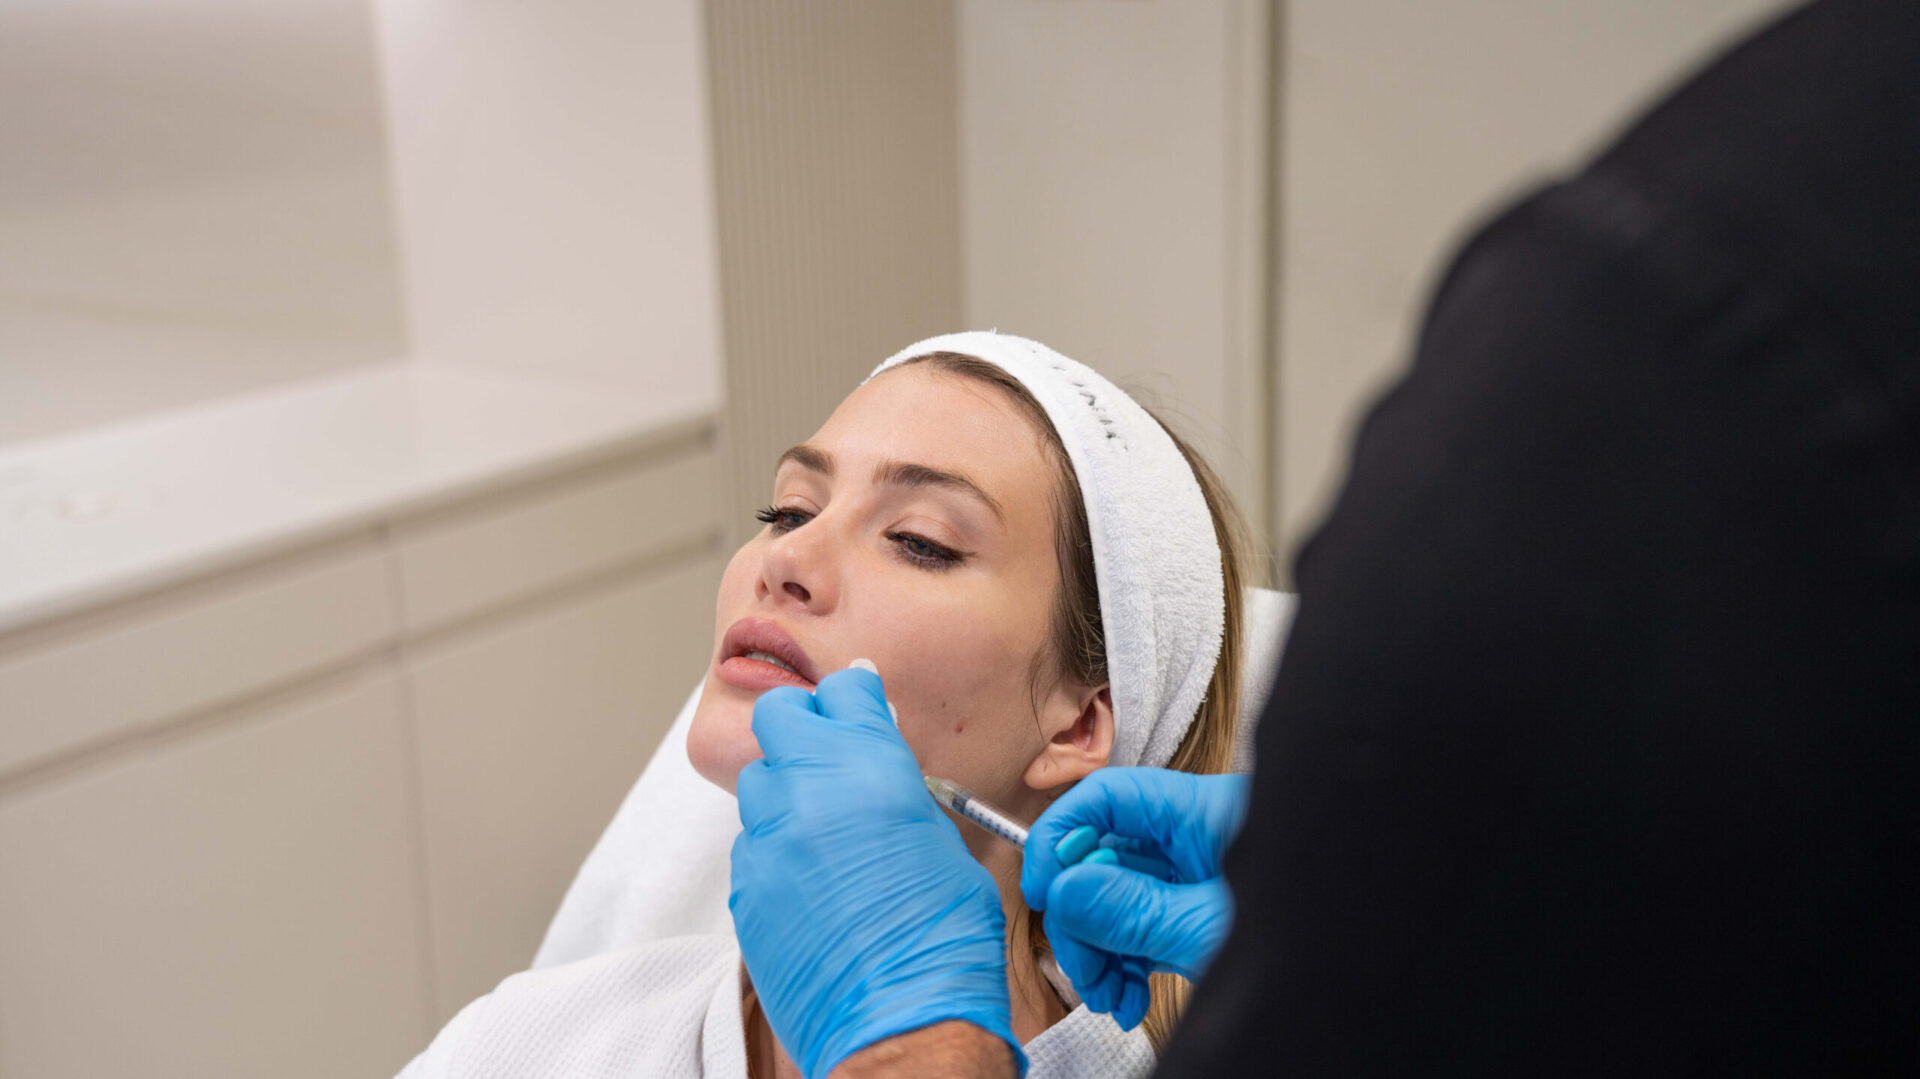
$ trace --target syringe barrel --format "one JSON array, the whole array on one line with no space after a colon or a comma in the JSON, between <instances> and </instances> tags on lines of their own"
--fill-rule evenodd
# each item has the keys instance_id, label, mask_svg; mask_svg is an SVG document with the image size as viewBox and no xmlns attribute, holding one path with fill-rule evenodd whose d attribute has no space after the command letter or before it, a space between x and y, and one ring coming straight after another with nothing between
<instances>
[{"instance_id":1,"label":"syringe barrel","mask_svg":"<svg viewBox=\"0 0 1920 1079\"><path fill-rule=\"evenodd\" d=\"M1023 849L1028 836L1029 826L980 799L967 789L942 778L929 776L925 778L928 788L941 804L997 836Z\"/></svg>"}]
</instances>

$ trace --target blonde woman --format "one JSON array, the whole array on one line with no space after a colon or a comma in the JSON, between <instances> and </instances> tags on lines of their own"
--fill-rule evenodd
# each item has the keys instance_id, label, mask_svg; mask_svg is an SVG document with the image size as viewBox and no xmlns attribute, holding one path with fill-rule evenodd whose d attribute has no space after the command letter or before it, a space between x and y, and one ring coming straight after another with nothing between
<instances>
[{"instance_id":1,"label":"blonde woman","mask_svg":"<svg viewBox=\"0 0 1920 1079\"><path fill-rule=\"evenodd\" d=\"M1238 701L1242 587L1236 512L1205 464L1155 421L1129 450L1143 463L1172 461L1192 492L1208 566L1128 564L1109 536L1125 514L1147 527L1173 509L1125 478L1095 486L1081 440L1101 439L1116 415L1147 414L1097 376L1033 343L989 333L943 337L906 351L851 394L816 434L775 461L772 496L757 533L732 558L717 595L712 660L686 732L686 755L700 775L727 792L760 752L752 728L755 701L776 686L811 687L859 657L877 666L917 764L1029 819L1091 771L1111 763L1149 763L1196 772L1226 771L1232 762ZM731 935L709 933L651 940L512 978L461 1012L406 1072L413 1076L521 1074L799 1075L763 1018ZM1019 851L970 828L964 842L997 885L1006 920L1006 990L1014 1037L1027 1051L1034 1075L1146 1074L1183 1001L1184 983L1157 975L1145 1023L1131 1032L1081 1005L1050 960L1042 924L1021 903ZM1192 593L1191 648L1135 629L1120 634L1107 611L1136 602L1158 573L1165 593ZM1165 706L1142 707L1139 671L1115 671L1115 641L1130 661L1139 652L1193 653ZM1121 597L1115 583L1145 573ZM1045 359L1041 375L1023 357Z\"/></svg>"}]
</instances>

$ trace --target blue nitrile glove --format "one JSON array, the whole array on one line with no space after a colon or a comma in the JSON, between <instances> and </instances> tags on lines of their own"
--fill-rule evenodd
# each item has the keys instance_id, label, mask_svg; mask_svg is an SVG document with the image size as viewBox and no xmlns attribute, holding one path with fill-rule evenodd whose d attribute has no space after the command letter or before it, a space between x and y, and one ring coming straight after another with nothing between
<instances>
[{"instance_id":1,"label":"blue nitrile glove","mask_svg":"<svg viewBox=\"0 0 1920 1079\"><path fill-rule=\"evenodd\" d=\"M1234 902L1220 871L1224 854L1241 822L1248 794L1248 778L1235 775L1196 775L1154 768L1100 768L1047 808L1032 828L1023 860L1022 890L1028 906L1045 912L1044 924L1056 960L1090 1009L1110 1013L1129 1030L1146 1014L1148 970L1171 972L1193 979L1201 975L1231 929ZM1083 862L1074 847L1089 842L1088 829L1102 836L1098 845L1113 849L1119 864ZM1071 836L1065 860L1060 845Z\"/></svg>"},{"instance_id":2,"label":"blue nitrile glove","mask_svg":"<svg viewBox=\"0 0 1920 1079\"><path fill-rule=\"evenodd\" d=\"M879 1040L945 1020L965 1020L1007 1040L1024 1075L1027 1060L1012 1033L1006 962L1005 920L996 882L967 850L958 829L927 791L915 756L893 723L878 675L850 668L826 676L812 695L794 686L771 689L756 701L752 727L765 758L743 768L737 786L743 831L733 845L730 905L745 964L775 1034L809 1079L824 1076L847 1056Z\"/></svg>"}]
</instances>

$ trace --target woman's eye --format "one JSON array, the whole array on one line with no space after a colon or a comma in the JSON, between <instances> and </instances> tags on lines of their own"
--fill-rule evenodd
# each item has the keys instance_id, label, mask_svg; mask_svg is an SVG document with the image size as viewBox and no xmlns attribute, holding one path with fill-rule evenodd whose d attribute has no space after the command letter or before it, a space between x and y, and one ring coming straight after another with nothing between
<instances>
[{"instance_id":1,"label":"woman's eye","mask_svg":"<svg viewBox=\"0 0 1920 1079\"><path fill-rule=\"evenodd\" d=\"M770 530L775 534L783 534L805 524L812 516L799 510L785 509L769 505L755 512L755 518L762 523L771 526Z\"/></svg>"},{"instance_id":2,"label":"woman's eye","mask_svg":"<svg viewBox=\"0 0 1920 1079\"><path fill-rule=\"evenodd\" d=\"M945 569L960 564L966 557L963 553L934 542L922 536L904 532L889 532L884 535L904 560L918 567L930 569ZM804 511L769 505L757 511L754 516L760 522L768 526L772 534L781 535L797 529L812 519L813 515Z\"/></svg>"},{"instance_id":3,"label":"woman's eye","mask_svg":"<svg viewBox=\"0 0 1920 1079\"><path fill-rule=\"evenodd\" d=\"M959 564L963 558L961 553L911 533L893 532L887 534L887 538L895 544L902 557L911 563L929 569L947 569Z\"/></svg>"}]
</instances>

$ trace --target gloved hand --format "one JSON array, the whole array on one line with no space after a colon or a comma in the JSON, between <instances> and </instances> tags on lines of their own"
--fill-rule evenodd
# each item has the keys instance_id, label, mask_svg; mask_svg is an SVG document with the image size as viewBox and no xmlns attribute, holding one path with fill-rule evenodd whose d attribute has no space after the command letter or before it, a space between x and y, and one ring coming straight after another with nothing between
<instances>
[{"instance_id":1,"label":"gloved hand","mask_svg":"<svg viewBox=\"0 0 1920 1079\"><path fill-rule=\"evenodd\" d=\"M1090 1009L1111 1013L1127 1030L1137 1025L1147 1010L1147 971L1173 972L1191 979L1200 977L1232 927L1232 895L1220 874L1223 856L1243 817L1248 793L1248 778L1235 775L1204 776L1151 768L1103 768L1092 773L1046 810L1032 828L1023 860L1022 891L1028 906L1045 912L1044 924L1057 961ZM1119 864L1086 863L1072 847L1090 842L1088 829L1103 835L1098 844L1113 850ZM1078 831L1065 852L1060 844Z\"/></svg>"},{"instance_id":2,"label":"gloved hand","mask_svg":"<svg viewBox=\"0 0 1920 1079\"><path fill-rule=\"evenodd\" d=\"M957 828L928 793L913 753L890 718L881 680L868 670L848 669L826 676L812 694L795 687L774 688L757 699L752 726L765 758L743 768L737 787L743 831L733 845L730 904L746 967L776 1036L810 1079L825 1075L845 1057L879 1040L943 1020L965 1019L1007 1040L1024 1075L1027 1060L1012 1033L1007 981L1005 920L995 881L968 851Z\"/></svg>"}]
</instances>

